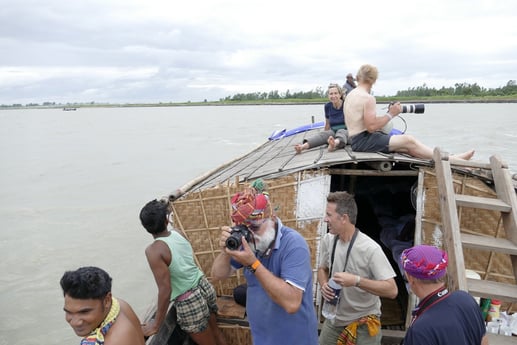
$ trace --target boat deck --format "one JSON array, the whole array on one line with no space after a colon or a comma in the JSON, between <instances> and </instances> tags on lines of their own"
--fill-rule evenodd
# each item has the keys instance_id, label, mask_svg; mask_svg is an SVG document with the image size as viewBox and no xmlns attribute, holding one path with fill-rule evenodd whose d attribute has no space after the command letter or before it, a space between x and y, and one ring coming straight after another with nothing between
<instances>
[{"instance_id":1,"label":"boat deck","mask_svg":"<svg viewBox=\"0 0 517 345\"><path fill-rule=\"evenodd\" d=\"M345 148L329 152L326 145L312 148L304 151L300 154L296 153L294 146L315 133L323 129L319 128L275 140L269 140L252 151L202 175L181 188L181 192L185 192L190 189L208 188L225 182L238 176L240 182L266 177L273 178L284 176L299 171L310 169L320 169L349 164L354 165L364 162L380 162L379 169L391 170L392 165L401 162L412 164L429 166L433 164L432 160L424 160L401 154L393 153L387 154L379 153L353 152L349 144Z\"/></svg>"}]
</instances>

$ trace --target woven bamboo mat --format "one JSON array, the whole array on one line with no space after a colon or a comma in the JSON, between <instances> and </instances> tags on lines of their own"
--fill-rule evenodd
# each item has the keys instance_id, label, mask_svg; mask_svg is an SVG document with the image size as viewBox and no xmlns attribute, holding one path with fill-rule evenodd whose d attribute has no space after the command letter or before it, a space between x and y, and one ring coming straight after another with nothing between
<instances>
[{"instance_id":1,"label":"woven bamboo mat","mask_svg":"<svg viewBox=\"0 0 517 345\"><path fill-rule=\"evenodd\" d=\"M465 267L479 273L481 279L516 284L512 269L512 265L509 255L473 249L464 248ZM422 242L443 247L443 236L441 228L441 218L436 176L433 170L425 167L424 184L424 212L422 222ZM458 212L461 233L475 234L495 238L504 238L505 234L500 212L494 211L460 207ZM464 175L453 173L455 193L490 198L496 198L496 193L491 187L479 179ZM513 310L513 306L507 305L507 309Z\"/></svg>"}]
</instances>

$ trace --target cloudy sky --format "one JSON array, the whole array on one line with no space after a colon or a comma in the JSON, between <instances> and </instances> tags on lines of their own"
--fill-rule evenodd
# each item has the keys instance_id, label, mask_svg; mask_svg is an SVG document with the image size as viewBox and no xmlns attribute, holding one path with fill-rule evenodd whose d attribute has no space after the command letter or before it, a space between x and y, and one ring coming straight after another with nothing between
<instances>
[{"instance_id":1,"label":"cloudy sky","mask_svg":"<svg viewBox=\"0 0 517 345\"><path fill-rule=\"evenodd\" d=\"M348 72L355 73L361 64L370 63L379 67L380 75L374 90L375 95L394 95L396 91L423 85L438 88L466 82L489 88L504 86L508 81L517 79L517 0L436 0L432 1L406 0L307 1L275 0L90 0L0 0L0 104L56 102L105 102L116 103L210 101L238 93L278 91L307 91L336 82L343 83Z\"/></svg>"}]
</instances>

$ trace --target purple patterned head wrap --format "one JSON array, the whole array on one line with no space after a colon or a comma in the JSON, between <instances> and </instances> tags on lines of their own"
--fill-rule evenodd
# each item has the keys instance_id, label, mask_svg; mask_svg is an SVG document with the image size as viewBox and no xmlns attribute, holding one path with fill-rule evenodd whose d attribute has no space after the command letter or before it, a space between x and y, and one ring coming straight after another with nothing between
<instances>
[{"instance_id":1,"label":"purple patterned head wrap","mask_svg":"<svg viewBox=\"0 0 517 345\"><path fill-rule=\"evenodd\" d=\"M417 245L403 251L400 260L405 271L410 275L418 279L426 280L439 279L445 275L448 262L448 257L446 252L436 247L428 245Z\"/></svg>"}]
</instances>

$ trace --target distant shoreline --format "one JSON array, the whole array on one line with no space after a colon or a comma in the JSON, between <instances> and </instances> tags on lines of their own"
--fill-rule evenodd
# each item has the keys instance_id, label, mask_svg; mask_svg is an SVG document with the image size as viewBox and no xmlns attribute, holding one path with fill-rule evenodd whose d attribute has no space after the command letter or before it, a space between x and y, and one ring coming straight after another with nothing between
<instances>
[{"instance_id":1,"label":"distant shoreline","mask_svg":"<svg viewBox=\"0 0 517 345\"><path fill-rule=\"evenodd\" d=\"M160 107L205 106L237 106L250 105L254 106L265 105L302 105L323 104L329 101L325 99L316 99L312 100L286 100L264 101L224 101L202 102L152 103L133 103L121 104L99 103L83 103L47 105L5 106L0 106L0 110L21 109L74 109L85 108L134 107ZM439 104L466 103L517 103L517 98L499 99L490 98L462 99L440 99L412 98L402 99L399 97L377 97L377 104L386 104L391 101L396 100L406 104L415 103Z\"/></svg>"}]
</instances>

